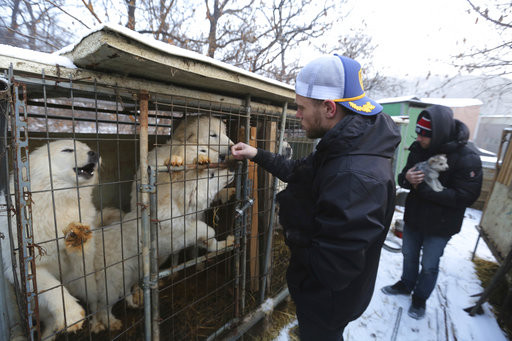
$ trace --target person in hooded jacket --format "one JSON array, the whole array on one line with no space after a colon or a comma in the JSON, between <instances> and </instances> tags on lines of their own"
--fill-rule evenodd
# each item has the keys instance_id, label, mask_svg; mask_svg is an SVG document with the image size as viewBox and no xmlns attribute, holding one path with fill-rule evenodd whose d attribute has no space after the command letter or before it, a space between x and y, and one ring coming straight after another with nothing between
<instances>
[{"instance_id":1,"label":"person in hooded jacket","mask_svg":"<svg viewBox=\"0 0 512 341\"><path fill-rule=\"evenodd\" d=\"M482 166L480 158L476 151L468 146L469 130L464 123L453 118L453 113L450 108L435 104L423 110L418 117L416 128L417 138L409 148L410 152L406 165L398 177L399 186L410 190L405 201L403 243L402 247L403 259L403 269L401 278L396 284L381 288L383 292L390 295L412 295L412 302L407 314L417 320L425 316L426 302L435 287L439 270L439 263L445 247L452 236L460 231L464 217L465 209L473 204L480 195L482 180ZM434 191L423 181L424 176L423 172L416 170L414 165L438 154L446 154L449 168L439 174L439 179L444 189L438 192ZM421 249L421 271L419 271Z\"/></svg>"},{"instance_id":2,"label":"person in hooded jacket","mask_svg":"<svg viewBox=\"0 0 512 341\"><path fill-rule=\"evenodd\" d=\"M394 210L395 186L392 168L392 157L401 137L398 128L390 117L382 112L382 106L367 97L362 86L361 67L358 62L347 57L335 55L318 58L306 65L297 76L295 88L296 92L297 116L309 138L321 138L313 153L301 160L286 160L283 156L240 143L232 147L232 155L238 159L249 158L280 179L288 183L286 189L278 194L280 222L285 232L285 240L291 251L291 255L287 272L287 283L292 298L295 302L301 340L343 340L343 330L348 323L361 315L369 304L373 293L382 245L388 231Z\"/></svg>"}]
</instances>

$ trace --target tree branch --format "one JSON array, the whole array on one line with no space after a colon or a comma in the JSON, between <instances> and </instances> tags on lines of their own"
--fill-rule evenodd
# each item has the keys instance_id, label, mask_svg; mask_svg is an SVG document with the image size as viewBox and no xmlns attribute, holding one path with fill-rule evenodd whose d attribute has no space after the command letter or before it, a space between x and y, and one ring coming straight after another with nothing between
<instances>
[{"instance_id":1,"label":"tree branch","mask_svg":"<svg viewBox=\"0 0 512 341\"><path fill-rule=\"evenodd\" d=\"M61 11L72 18L76 20L88 29L91 29L86 24L79 19L74 16L66 11L61 7L50 0L44 0L60 10Z\"/></svg>"},{"instance_id":2,"label":"tree branch","mask_svg":"<svg viewBox=\"0 0 512 341\"><path fill-rule=\"evenodd\" d=\"M89 0L89 4L86 3L85 0L82 0L82 1L85 6L89 11L96 19L100 24L102 23L101 21L96 14L93 8L92 4Z\"/></svg>"}]
</instances>

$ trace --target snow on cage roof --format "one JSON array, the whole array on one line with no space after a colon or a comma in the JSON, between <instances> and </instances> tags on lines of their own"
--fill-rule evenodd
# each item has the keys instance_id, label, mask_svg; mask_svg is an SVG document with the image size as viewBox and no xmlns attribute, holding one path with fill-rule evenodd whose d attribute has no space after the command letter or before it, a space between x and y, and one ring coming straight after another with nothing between
<instances>
[{"instance_id":1,"label":"snow on cage roof","mask_svg":"<svg viewBox=\"0 0 512 341\"><path fill-rule=\"evenodd\" d=\"M279 81L262 76L189 50L155 40L145 35L140 34L120 25L110 24L104 24L86 32L77 44L70 45L54 54L70 58L74 64L81 68L109 72L113 72L127 76L163 82L215 92L222 91L226 93L244 97L248 94L255 98L262 98L279 102L293 102L295 96L294 87Z\"/></svg>"},{"instance_id":2,"label":"snow on cage roof","mask_svg":"<svg viewBox=\"0 0 512 341\"><path fill-rule=\"evenodd\" d=\"M58 65L69 68L77 68L70 59L66 57L57 55L20 48L8 45L0 44L0 50L2 55L8 57L37 62L43 64L51 65L55 66Z\"/></svg>"}]
</instances>

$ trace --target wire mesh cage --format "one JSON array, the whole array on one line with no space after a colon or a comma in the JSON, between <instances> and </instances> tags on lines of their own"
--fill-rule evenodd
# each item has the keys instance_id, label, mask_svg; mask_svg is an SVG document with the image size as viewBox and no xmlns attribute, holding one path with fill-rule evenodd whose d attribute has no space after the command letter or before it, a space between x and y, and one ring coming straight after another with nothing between
<instances>
[{"instance_id":1,"label":"wire mesh cage","mask_svg":"<svg viewBox=\"0 0 512 341\"><path fill-rule=\"evenodd\" d=\"M265 300L285 290L286 250L276 215L275 194L284 186L251 161L233 161L229 156L230 144L240 141L265 149L297 158L312 151L313 142L303 136L299 122L287 116L287 107L253 103L250 96L239 98L193 96L193 90L182 94L159 87L144 90L102 81L101 77L84 79L47 77L44 73L27 75L11 69L4 78L7 88L0 104L2 122L2 189L5 200L2 210L2 258L5 288L0 287L0 302L8 313L6 330L34 339L85 340L197 340L222 338Z\"/></svg>"}]
</instances>

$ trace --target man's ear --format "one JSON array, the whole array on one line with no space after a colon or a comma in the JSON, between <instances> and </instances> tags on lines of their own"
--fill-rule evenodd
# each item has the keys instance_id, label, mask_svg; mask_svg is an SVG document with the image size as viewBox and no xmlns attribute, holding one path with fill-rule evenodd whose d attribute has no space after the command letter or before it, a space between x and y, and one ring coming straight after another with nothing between
<instances>
[{"instance_id":1,"label":"man's ear","mask_svg":"<svg viewBox=\"0 0 512 341\"><path fill-rule=\"evenodd\" d=\"M337 110L335 101L330 100L324 100L323 105L325 106L326 112L326 117L329 118L333 118L336 114L336 110Z\"/></svg>"}]
</instances>

